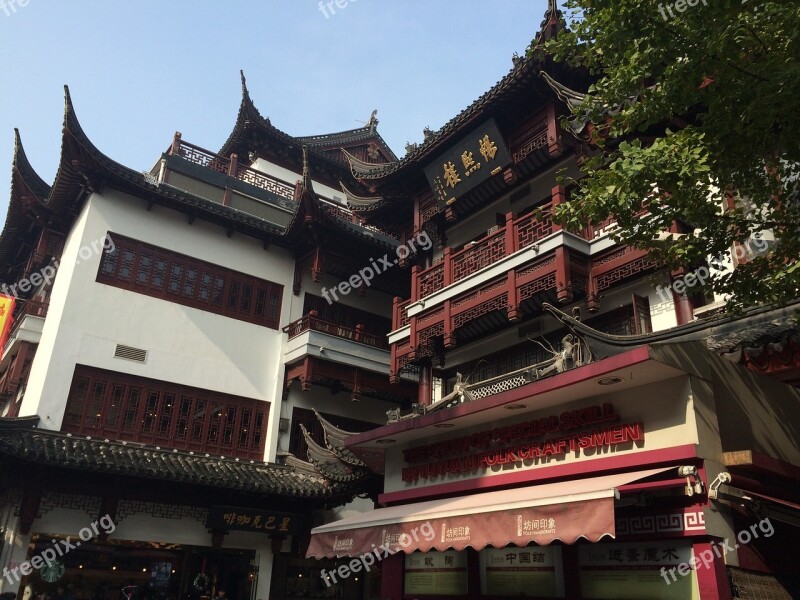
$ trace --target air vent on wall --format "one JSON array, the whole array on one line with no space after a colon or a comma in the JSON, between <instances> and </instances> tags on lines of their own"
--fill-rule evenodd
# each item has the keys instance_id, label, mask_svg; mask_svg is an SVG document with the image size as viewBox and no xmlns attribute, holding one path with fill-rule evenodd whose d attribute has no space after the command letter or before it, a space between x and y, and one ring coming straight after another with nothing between
<instances>
[{"instance_id":1,"label":"air vent on wall","mask_svg":"<svg viewBox=\"0 0 800 600\"><path fill-rule=\"evenodd\" d=\"M147 359L147 350L142 349L119 344L117 344L114 355L115 358L120 358L137 362L145 363Z\"/></svg>"}]
</instances>

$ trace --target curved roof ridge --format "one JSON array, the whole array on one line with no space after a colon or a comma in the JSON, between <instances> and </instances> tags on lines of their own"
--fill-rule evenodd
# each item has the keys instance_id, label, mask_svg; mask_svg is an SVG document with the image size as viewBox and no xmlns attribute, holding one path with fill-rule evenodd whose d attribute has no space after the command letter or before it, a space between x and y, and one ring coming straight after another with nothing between
<instances>
[{"instance_id":1,"label":"curved roof ridge","mask_svg":"<svg viewBox=\"0 0 800 600\"><path fill-rule=\"evenodd\" d=\"M31 164L24 149L18 127L14 129L15 140L12 166L12 170L17 172L28 189L42 203L49 195L51 188L38 174Z\"/></svg>"},{"instance_id":2,"label":"curved roof ridge","mask_svg":"<svg viewBox=\"0 0 800 600\"><path fill-rule=\"evenodd\" d=\"M340 181L340 186L346 198L348 205L351 209L351 210L359 208L371 208L384 200L383 196L375 196L371 197L359 196L350 191L344 184L344 183Z\"/></svg>"},{"instance_id":3,"label":"curved roof ridge","mask_svg":"<svg viewBox=\"0 0 800 600\"><path fill-rule=\"evenodd\" d=\"M376 169L357 175L354 171L354 176L379 179L402 169L407 165L419 161L427 156L452 134L459 132L461 127L470 122L476 115L479 108L491 101L514 83L517 79L530 71L539 61L530 56L523 56L515 63L512 68L501 80L462 110L420 145L397 162L380 165L382 169ZM372 164L360 162L364 164Z\"/></svg>"},{"instance_id":4,"label":"curved roof ridge","mask_svg":"<svg viewBox=\"0 0 800 600\"><path fill-rule=\"evenodd\" d=\"M357 179L365 175L369 175L384 171L395 165L399 165L402 161L398 161L387 163L370 163L362 160L356 157L343 148L339 148L345 156L349 163L352 175Z\"/></svg>"},{"instance_id":5,"label":"curved roof ridge","mask_svg":"<svg viewBox=\"0 0 800 600\"><path fill-rule=\"evenodd\" d=\"M253 124L257 124L271 131L288 142L299 143L296 139L272 125L271 120L267 117L263 117L253 101L250 95L246 82L246 78L242 69L240 72L242 91L242 96L236 121L230 134L220 150L218 154L225 156L229 155L242 134Z\"/></svg>"}]
</instances>

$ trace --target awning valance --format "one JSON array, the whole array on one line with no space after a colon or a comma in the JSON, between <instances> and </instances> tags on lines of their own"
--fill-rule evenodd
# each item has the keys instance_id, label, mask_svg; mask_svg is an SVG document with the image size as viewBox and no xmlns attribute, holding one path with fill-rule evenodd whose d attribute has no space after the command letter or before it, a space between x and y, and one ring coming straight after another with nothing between
<instances>
[{"instance_id":1,"label":"awning valance","mask_svg":"<svg viewBox=\"0 0 800 600\"><path fill-rule=\"evenodd\" d=\"M593 543L605 536L615 537L614 500L618 495L615 488L674 468L670 467L574 480L423 502L379 509L314 528L307 556L316 558L355 557L383 546L392 552L405 552L472 548L481 549L487 546L502 547L510 544L525 546L532 542L545 545L557 540L571 544L582 536Z\"/></svg>"}]
</instances>

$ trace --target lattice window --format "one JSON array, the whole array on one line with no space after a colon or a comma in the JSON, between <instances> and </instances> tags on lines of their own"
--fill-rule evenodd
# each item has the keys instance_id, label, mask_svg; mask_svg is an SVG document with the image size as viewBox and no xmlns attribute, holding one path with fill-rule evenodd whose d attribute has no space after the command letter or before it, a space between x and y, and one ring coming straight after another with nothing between
<instances>
[{"instance_id":1,"label":"lattice window","mask_svg":"<svg viewBox=\"0 0 800 600\"><path fill-rule=\"evenodd\" d=\"M609 263L622 257L623 256L632 252L633 248L629 246L625 246L610 253L593 260L593 266L598 266Z\"/></svg>"},{"instance_id":2,"label":"lattice window","mask_svg":"<svg viewBox=\"0 0 800 600\"><path fill-rule=\"evenodd\" d=\"M113 240L115 249L104 253L97 276L97 281L106 284L233 318L276 329L279 323L283 286L215 265L115 234L108 234Z\"/></svg>"},{"instance_id":3,"label":"lattice window","mask_svg":"<svg viewBox=\"0 0 800 600\"><path fill-rule=\"evenodd\" d=\"M555 256L553 255L546 259L530 265L523 268L516 272L518 277L527 275L532 273L544 267L549 266L555 264Z\"/></svg>"},{"instance_id":4,"label":"lattice window","mask_svg":"<svg viewBox=\"0 0 800 600\"><path fill-rule=\"evenodd\" d=\"M646 256L640 258L627 263L608 272L597 277L596 284L598 291L609 288L615 283L638 275L658 267L658 263Z\"/></svg>"},{"instance_id":5,"label":"lattice window","mask_svg":"<svg viewBox=\"0 0 800 600\"><path fill-rule=\"evenodd\" d=\"M520 162L533 151L548 146L548 123L546 118L541 118L536 120L528 127L513 139L512 144L512 154L515 164Z\"/></svg>"},{"instance_id":6,"label":"lattice window","mask_svg":"<svg viewBox=\"0 0 800 600\"><path fill-rule=\"evenodd\" d=\"M269 403L102 370L78 365L68 397L66 413L62 430L66 432L131 441L257 460L263 460L265 439L264 430L269 409Z\"/></svg>"}]
</instances>

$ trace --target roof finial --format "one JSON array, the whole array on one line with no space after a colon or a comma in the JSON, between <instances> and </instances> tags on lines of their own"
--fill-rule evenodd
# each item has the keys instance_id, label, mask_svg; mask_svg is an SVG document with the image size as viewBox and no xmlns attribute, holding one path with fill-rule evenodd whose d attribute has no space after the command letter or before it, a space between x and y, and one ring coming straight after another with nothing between
<instances>
[{"instance_id":1,"label":"roof finial","mask_svg":"<svg viewBox=\"0 0 800 600\"><path fill-rule=\"evenodd\" d=\"M246 78L244 73L243 70L240 70L240 76L241 80L242 92L243 97L249 97L249 92L247 87Z\"/></svg>"},{"instance_id":2,"label":"roof finial","mask_svg":"<svg viewBox=\"0 0 800 600\"><path fill-rule=\"evenodd\" d=\"M303 174L302 172L303 179L303 183L306 188L309 188L310 178L310 172L308 158L308 148L305 144L302 146L303 158Z\"/></svg>"},{"instance_id":3,"label":"roof finial","mask_svg":"<svg viewBox=\"0 0 800 600\"><path fill-rule=\"evenodd\" d=\"M373 110L369 119L366 125L369 128L370 132L374 132L376 129L379 122L377 118L378 109Z\"/></svg>"},{"instance_id":4,"label":"roof finial","mask_svg":"<svg viewBox=\"0 0 800 600\"><path fill-rule=\"evenodd\" d=\"M566 25L563 19L563 15L559 9L557 0L548 0L548 7L543 20L540 26L540 31L537 37L537 41L553 39Z\"/></svg>"}]
</instances>

